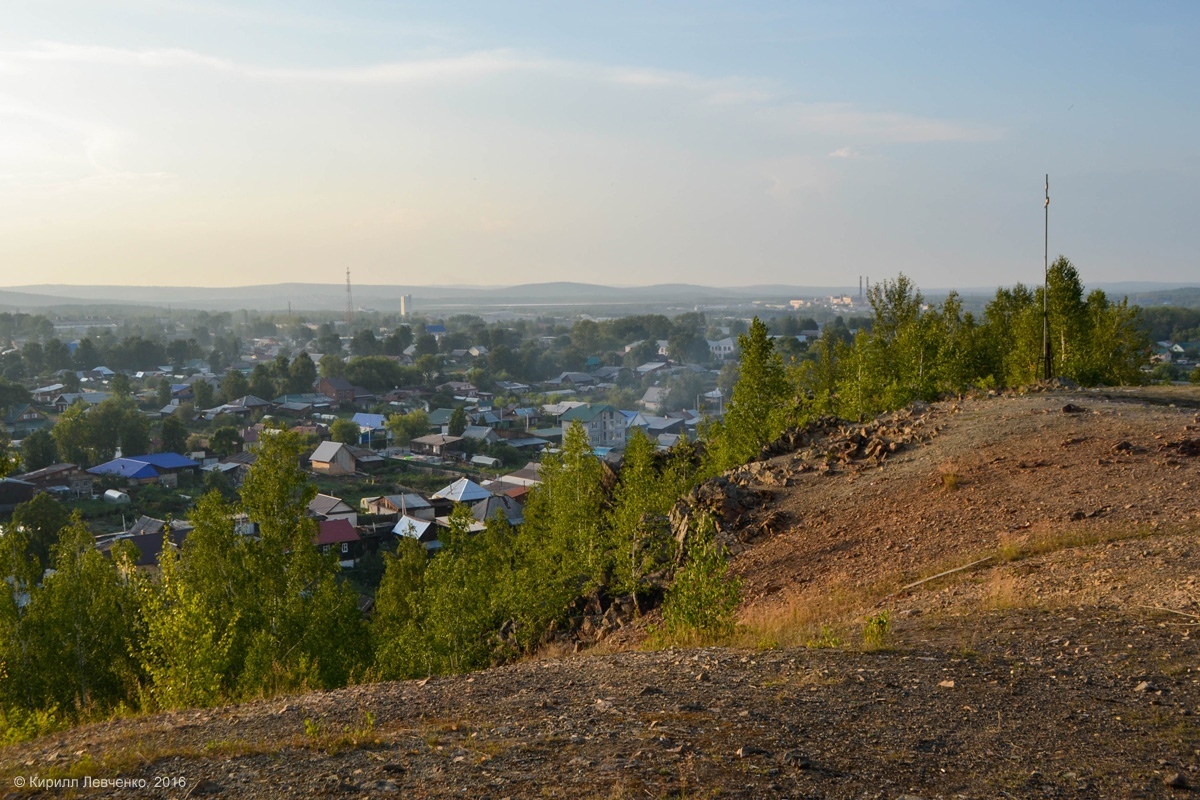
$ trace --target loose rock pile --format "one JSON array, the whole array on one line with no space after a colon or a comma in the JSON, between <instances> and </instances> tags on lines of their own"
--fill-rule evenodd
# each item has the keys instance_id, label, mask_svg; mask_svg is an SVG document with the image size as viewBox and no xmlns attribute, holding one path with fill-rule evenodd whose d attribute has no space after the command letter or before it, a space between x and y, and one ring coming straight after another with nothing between
<instances>
[{"instance_id":1,"label":"loose rock pile","mask_svg":"<svg viewBox=\"0 0 1200 800\"><path fill-rule=\"evenodd\" d=\"M930 405L918 402L898 411L883 415L869 422L855 424L830 416L823 416L802 427L790 429L762 449L761 459L705 482L676 504L670 515L671 528L680 547L681 560L686 553L689 537L695 534L701 514L710 516L715 526L715 536L731 556L739 554L760 537L779 532L791 520L785 512L770 508L775 498L775 489L790 487L805 474L833 475L880 467L886 459L915 444L922 444L938 434L940 427L934 420L937 413Z\"/></svg>"}]
</instances>

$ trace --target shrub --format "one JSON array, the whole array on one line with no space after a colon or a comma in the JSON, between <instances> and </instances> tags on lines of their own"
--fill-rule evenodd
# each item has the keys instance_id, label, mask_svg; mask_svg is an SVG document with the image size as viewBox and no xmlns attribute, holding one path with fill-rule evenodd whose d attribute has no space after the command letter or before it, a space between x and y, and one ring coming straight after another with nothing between
<instances>
[{"instance_id":1,"label":"shrub","mask_svg":"<svg viewBox=\"0 0 1200 800\"><path fill-rule=\"evenodd\" d=\"M868 618L864 626L863 635L864 643L868 649L880 649L886 646L891 634L890 614L886 610Z\"/></svg>"},{"instance_id":2,"label":"shrub","mask_svg":"<svg viewBox=\"0 0 1200 800\"><path fill-rule=\"evenodd\" d=\"M667 594L663 609L664 622L667 634L677 641L713 640L730 635L734 628L734 614L740 598L741 580L730 576L724 548L713 540L714 525L710 517L705 517L700 523L689 551L687 564L676 574L674 582Z\"/></svg>"}]
</instances>

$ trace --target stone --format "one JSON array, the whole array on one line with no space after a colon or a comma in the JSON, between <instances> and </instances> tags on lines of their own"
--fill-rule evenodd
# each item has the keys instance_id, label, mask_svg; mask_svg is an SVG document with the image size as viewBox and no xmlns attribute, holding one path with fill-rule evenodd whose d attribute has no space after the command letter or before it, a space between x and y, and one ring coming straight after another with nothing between
<instances>
[{"instance_id":1,"label":"stone","mask_svg":"<svg viewBox=\"0 0 1200 800\"><path fill-rule=\"evenodd\" d=\"M745 758L758 755L770 755L770 751L757 747L748 745L744 745L736 751L737 758Z\"/></svg>"},{"instance_id":2,"label":"stone","mask_svg":"<svg viewBox=\"0 0 1200 800\"><path fill-rule=\"evenodd\" d=\"M783 762L798 769L810 769L813 765L809 758L799 751L793 750L784 754L783 758Z\"/></svg>"},{"instance_id":3,"label":"stone","mask_svg":"<svg viewBox=\"0 0 1200 800\"><path fill-rule=\"evenodd\" d=\"M1191 787L1190 781L1187 776L1180 772L1176 772L1165 778L1164 783L1168 786L1174 788L1186 789Z\"/></svg>"},{"instance_id":4,"label":"stone","mask_svg":"<svg viewBox=\"0 0 1200 800\"><path fill-rule=\"evenodd\" d=\"M194 785L188 793L188 796L199 796L215 794L219 794L224 790L222 786L214 781L207 779L202 779Z\"/></svg>"}]
</instances>

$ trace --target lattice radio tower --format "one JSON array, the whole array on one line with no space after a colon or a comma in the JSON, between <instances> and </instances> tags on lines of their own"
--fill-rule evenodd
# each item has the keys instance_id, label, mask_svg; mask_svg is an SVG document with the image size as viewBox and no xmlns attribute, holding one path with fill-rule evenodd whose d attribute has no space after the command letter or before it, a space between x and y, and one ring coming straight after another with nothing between
<instances>
[{"instance_id":1,"label":"lattice radio tower","mask_svg":"<svg viewBox=\"0 0 1200 800\"><path fill-rule=\"evenodd\" d=\"M346 269L346 312L345 316L346 322L348 328L353 324L353 305L351 287L350 269Z\"/></svg>"}]
</instances>

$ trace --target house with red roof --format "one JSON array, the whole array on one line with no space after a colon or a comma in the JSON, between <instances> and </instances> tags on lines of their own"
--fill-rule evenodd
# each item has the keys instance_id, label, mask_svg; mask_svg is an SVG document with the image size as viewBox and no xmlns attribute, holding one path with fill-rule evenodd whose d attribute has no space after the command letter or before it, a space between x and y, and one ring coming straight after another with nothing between
<instances>
[{"instance_id":1,"label":"house with red roof","mask_svg":"<svg viewBox=\"0 0 1200 800\"><path fill-rule=\"evenodd\" d=\"M361 536L355 526L350 523L346 518L320 520L315 543L321 553L337 552L340 565L344 568L353 567L362 554L363 549Z\"/></svg>"}]
</instances>

